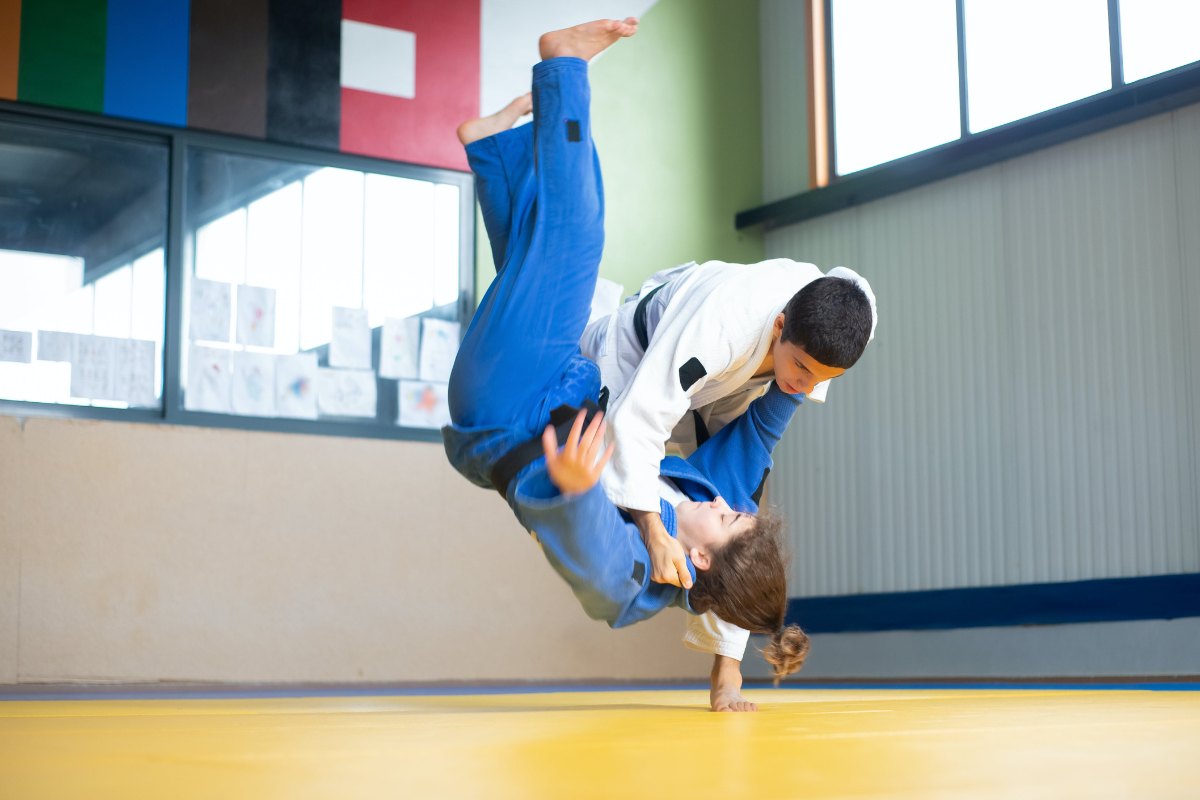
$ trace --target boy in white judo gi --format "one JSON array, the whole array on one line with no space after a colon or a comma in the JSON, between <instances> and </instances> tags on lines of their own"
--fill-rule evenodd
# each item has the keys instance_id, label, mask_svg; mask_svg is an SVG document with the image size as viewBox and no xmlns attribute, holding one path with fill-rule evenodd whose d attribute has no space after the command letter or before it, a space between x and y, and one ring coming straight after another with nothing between
<instances>
[{"instance_id":1,"label":"boy in white judo gi","mask_svg":"<svg viewBox=\"0 0 1200 800\"><path fill-rule=\"evenodd\" d=\"M679 545L666 534L658 514L659 500L652 479L665 452L685 456L739 415L774 382L786 392L823 402L828 382L853 366L874 334L876 319L875 300L868 283L851 270L839 266L824 276L816 266L780 258L750 265L715 262L686 264L654 275L618 311L589 325L581 341L581 352L598 363L608 395L609 436L617 451L602 480L612 502L632 512L651 552L653 580L686 587L690 581ZM691 648L714 654L710 698L714 710L756 710L741 694L740 664L750 634L708 614L690 618L684 641Z\"/></svg>"}]
</instances>

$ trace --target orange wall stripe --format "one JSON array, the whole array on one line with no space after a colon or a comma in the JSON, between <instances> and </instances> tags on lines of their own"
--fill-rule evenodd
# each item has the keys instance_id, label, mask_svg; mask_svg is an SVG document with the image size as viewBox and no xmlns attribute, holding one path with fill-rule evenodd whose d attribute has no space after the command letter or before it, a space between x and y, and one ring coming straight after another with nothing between
<instances>
[{"instance_id":1,"label":"orange wall stripe","mask_svg":"<svg viewBox=\"0 0 1200 800\"><path fill-rule=\"evenodd\" d=\"M0 0L0 99L16 100L17 95L20 35L21 0Z\"/></svg>"}]
</instances>

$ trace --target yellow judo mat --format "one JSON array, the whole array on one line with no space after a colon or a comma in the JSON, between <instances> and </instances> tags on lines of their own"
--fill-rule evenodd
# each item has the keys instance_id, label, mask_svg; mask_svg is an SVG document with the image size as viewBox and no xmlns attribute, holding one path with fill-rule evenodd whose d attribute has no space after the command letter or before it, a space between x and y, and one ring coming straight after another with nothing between
<instances>
[{"instance_id":1,"label":"yellow judo mat","mask_svg":"<svg viewBox=\"0 0 1200 800\"><path fill-rule=\"evenodd\" d=\"M420 695L405 694L173 699L7 699L0 703L0 799L79 798L517 798L1035 798L1200 799L1200 691L1027 689L789 689L748 691L761 710L752 714L708 713L706 692L694 690L581 691Z\"/></svg>"}]
</instances>

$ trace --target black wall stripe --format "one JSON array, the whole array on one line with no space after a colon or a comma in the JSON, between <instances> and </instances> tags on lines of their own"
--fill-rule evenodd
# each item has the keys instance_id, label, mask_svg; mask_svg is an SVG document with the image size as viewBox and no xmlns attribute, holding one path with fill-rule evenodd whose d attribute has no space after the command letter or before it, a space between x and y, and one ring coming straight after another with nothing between
<instances>
[{"instance_id":1,"label":"black wall stripe","mask_svg":"<svg viewBox=\"0 0 1200 800\"><path fill-rule=\"evenodd\" d=\"M822 633L991 627L1193 617L1200 616L1200 573L1190 574L986 587L791 599L787 621L799 624L811 633Z\"/></svg>"},{"instance_id":2,"label":"black wall stripe","mask_svg":"<svg viewBox=\"0 0 1200 800\"><path fill-rule=\"evenodd\" d=\"M267 137L271 140L337 150L340 142L340 57L342 6L341 0L269 0L269 21L267 119Z\"/></svg>"}]
</instances>

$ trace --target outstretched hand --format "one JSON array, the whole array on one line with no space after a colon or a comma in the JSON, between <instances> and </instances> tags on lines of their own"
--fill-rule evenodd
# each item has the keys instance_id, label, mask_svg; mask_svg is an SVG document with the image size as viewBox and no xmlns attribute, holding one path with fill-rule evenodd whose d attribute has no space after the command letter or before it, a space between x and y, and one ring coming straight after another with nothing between
<instances>
[{"instance_id":1,"label":"outstretched hand","mask_svg":"<svg viewBox=\"0 0 1200 800\"><path fill-rule=\"evenodd\" d=\"M615 444L604 447L604 434L606 427L602 413L598 413L584 431L585 412L581 409L560 451L554 426L549 424L543 433L542 440L550 480L565 494L574 494L588 491L595 485L613 453Z\"/></svg>"}]
</instances>

